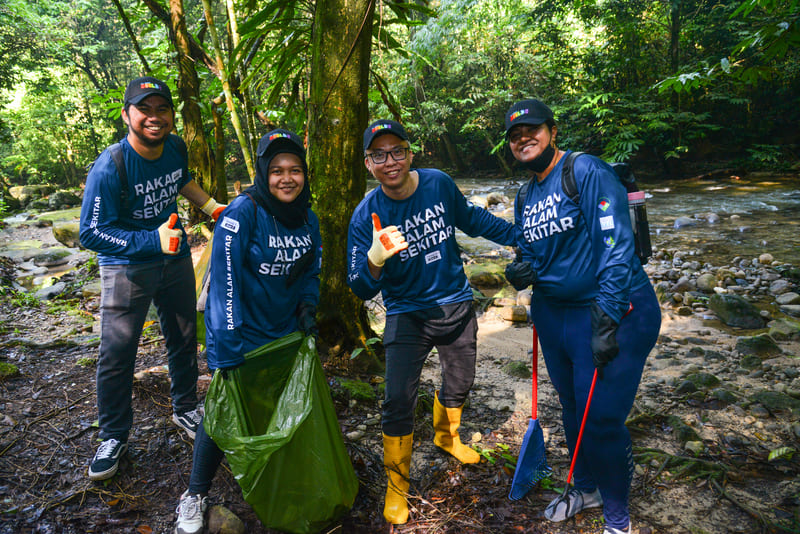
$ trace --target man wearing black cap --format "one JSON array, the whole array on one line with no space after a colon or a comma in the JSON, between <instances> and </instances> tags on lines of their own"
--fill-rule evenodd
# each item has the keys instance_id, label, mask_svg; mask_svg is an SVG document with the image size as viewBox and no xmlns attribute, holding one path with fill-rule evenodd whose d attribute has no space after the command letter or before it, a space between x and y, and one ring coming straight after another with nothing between
<instances>
[{"instance_id":1,"label":"man wearing black cap","mask_svg":"<svg viewBox=\"0 0 800 534\"><path fill-rule=\"evenodd\" d=\"M80 234L82 246L97 252L102 284L101 301L101 339L97 369L97 400L101 443L87 473L91 480L104 480L114 475L125 452L132 422L131 393L138 344L147 312L152 301L157 310L167 349L174 422L193 439L201 417L197 404L195 281L190 252L177 213L176 199L179 193L216 220L224 208L200 188L189 174L185 143L178 137L170 134L174 127L174 108L170 90L163 81L150 77L133 79L126 88L121 116L128 127L128 135L97 158L87 178L81 213Z\"/></svg>"},{"instance_id":2,"label":"man wearing black cap","mask_svg":"<svg viewBox=\"0 0 800 534\"><path fill-rule=\"evenodd\" d=\"M437 348L442 367L442 384L434 399L433 420L435 432L434 443L463 463L476 463L481 459L478 453L461 442L458 432L464 403L475 377L477 323L472 305L473 295L465 274L455 233L457 227L470 236L483 236L502 245L511 245L514 241L512 225L469 203L449 176L436 169L411 169L413 158L405 129L394 120L377 120L364 131L365 166L381 185L366 195L351 217L348 239L349 262L348 283L355 294L366 301L381 291L387 315L383 341L386 351L386 382L382 419L384 463L388 478L384 515L388 523L401 524L408 520L407 494L419 379L425 359L433 347Z\"/></svg>"}]
</instances>

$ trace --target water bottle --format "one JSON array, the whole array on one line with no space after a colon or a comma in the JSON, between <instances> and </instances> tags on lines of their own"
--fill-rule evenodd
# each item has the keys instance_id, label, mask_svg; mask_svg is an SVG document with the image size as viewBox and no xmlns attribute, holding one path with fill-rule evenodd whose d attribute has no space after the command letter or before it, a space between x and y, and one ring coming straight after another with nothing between
<instances>
[{"instance_id":1,"label":"water bottle","mask_svg":"<svg viewBox=\"0 0 800 534\"><path fill-rule=\"evenodd\" d=\"M652 254L649 227L645 202L645 194L642 190L628 193L628 198L630 217L633 228L635 247L635 253L644 265Z\"/></svg>"}]
</instances>

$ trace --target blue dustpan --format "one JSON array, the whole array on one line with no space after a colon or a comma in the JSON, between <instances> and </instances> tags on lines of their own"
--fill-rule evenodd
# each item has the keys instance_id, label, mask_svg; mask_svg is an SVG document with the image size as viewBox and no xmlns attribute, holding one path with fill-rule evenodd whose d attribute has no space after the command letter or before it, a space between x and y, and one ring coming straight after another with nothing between
<instances>
[{"instance_id":1,"label":"blue dustpan","mask_svg":"<svg viewBox=\"0 0 800 534\"><path fill-rule=\"evenodd\" d=\"M537 418L538 392L538 336L534 325L533 330L532 385L532 413L527 430L522 443L508 499L518 500L524 497L537 483L551 474L552 470L547 464L545 454L545 447L543 433Z\"/></svg>"}]
</instances>

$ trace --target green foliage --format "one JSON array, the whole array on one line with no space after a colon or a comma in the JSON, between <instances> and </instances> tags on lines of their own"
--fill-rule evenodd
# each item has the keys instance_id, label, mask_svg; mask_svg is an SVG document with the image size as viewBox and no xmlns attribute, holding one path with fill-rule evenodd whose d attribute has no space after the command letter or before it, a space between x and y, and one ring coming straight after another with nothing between
<instances>
[{"instance_id":1,"label":"green foliage","mask_svg":"<svg viewBox=\"0 0 800 534\"><path fill-rule=\"evenodd\" d=\"M768 461L773 461L783 459L792 460L793 455L798 451L792 447L784 446L770 451L768 457Z\"/></svg>"},{"instance_id":2,"label":"green foliage","mask_svg":"<svg viewBox=\"0 0 800 534\"><path fill-rule=\"evenodd\" d=\"M518 458L510 452L510 447L502 442L497 442L494 448L482 448L477 444L473 448L492 465L499 465L512 471L516 468Z\"/></svg>"},{"instance_id":3,"label":"green foliage","mask_svg":"<svg viewBox=\"0 0 800 534\"><path fill-rule=\"evenodd\" d=\"M12 306L20 308L38 308L41 303L37 297L33 294L25 291L10 290L9 295L9 301Z\"/></svg>"},{"instance_id":4,"label":"green foliage","mask_svg":"<svg viewBox=\"0 0 800 534\"><path fill-rule=\"evenodd\" d=\"M19 376L20 373L18 368L14 365L6 362L0 362L0 381Z\"/></svg>"},{"instance_id":5,"label":"green foliage","mask_svg":"<svg viewBox=\"0 0 800 534\"><path fill-rule=\"evenodd\" d=\"M366 350L371 353L372 349L372 345L382 342L380 338L375 337L365 340L365 347L359 347L354 349L351 354L350 359L352 360L358 357L358 356L362 351Z\"/></svg>"}]
</instances>

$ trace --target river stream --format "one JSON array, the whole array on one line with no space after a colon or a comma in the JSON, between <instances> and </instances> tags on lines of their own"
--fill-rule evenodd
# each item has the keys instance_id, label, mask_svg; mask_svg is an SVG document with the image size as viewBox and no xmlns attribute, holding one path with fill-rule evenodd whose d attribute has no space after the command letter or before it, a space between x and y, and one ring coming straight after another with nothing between
<instances>
[{"instance_id":1,"label":"river stream","mask_svg":"<svg viewBox=\"0 0 800 534\"><path fill-rule=\"evenodd\" d=\"M800 265L800 177L754 173L741 177L707 180L660 181L656 183L639 183L639 188L646 192L646 204L653 249L679 249L698 252L700 262L716 265L728 264L735 257L752 258L766 252L781 262ZM455 179L467 199L474 195L483 197L492 192L501 193L509 199L509 205L491 208L494 213L508 220L513 220L512 203L517 190L525 182L519 177L512 180L490 179ZM486 240L469 238L459 232L459 240L465 247L478 253L485 253L499 248ZM676 228L675 221L681 217L687 217L689 225Z\"/></svg>"}]
</instances>

